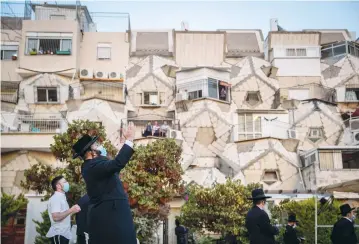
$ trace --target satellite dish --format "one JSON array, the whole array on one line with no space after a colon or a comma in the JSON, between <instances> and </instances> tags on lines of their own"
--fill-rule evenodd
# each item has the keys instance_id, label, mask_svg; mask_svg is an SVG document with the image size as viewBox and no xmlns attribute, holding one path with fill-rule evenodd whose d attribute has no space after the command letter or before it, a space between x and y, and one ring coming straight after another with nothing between
<instances>
[{"instance_id":1,"label":"satellite dish","mask_svg":"<svg viewBox=\"0 0 359 244\"><path fill-rule=\"evenodd\" d=\"M181 24L181 30L184 31L188 31L189 27L189 26L188 22L182 21Z\"/></svg>"}]
</instances>

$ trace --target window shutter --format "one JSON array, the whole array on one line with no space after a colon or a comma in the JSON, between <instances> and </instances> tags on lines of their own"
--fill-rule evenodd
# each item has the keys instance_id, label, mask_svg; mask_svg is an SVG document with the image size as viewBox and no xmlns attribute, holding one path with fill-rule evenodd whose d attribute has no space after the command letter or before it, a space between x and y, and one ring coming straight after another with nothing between
<instances>
[{"instance_id":1,"label":"window shutter","mask_svg":"<svg viewBox=\"0 0 359 244\"><path fill-rule=\"evenodd\" d=\"M142 93L136 93L135 98L135 105L138 106L142 105Z\"/></svg>"},{"instance_id":2,"label":"window shutter","mask_svg":"<svg viewBox=\"0 0 359 244\"><path fill-rule=\"evenodd\" d=\"M35 85L34 87L34 103L37 103L38 101L38 93L37 89L38 89Z\"/></svg>"},{"instance_id":3,"label":"window shutter","mask_svg":"<svg viewBox=\"0 0 359 244\"><path fill-rule=\"evenodd\" d=\"M166 96L165 92L160 92L159 95L159 102L161 105L166 103L165 94Z\"/></svg>"}]
</instances>

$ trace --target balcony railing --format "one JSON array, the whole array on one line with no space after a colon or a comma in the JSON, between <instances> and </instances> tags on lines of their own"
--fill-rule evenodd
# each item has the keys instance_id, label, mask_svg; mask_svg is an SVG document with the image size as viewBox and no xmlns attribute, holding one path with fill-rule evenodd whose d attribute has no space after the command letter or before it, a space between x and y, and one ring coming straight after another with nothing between
<instances>
[{"instance_id":1,"label":"balcony railing","mask_svg":"<svg viewBox=\"0 0 359 244\"><path fill-rule=\"evenodd\" d=\"M66 122L62 119L60 114L32 114L30 115L16 115L13 121L2 121L1 128L1 133L60 133L65 130Z\"/></svg>"},{"instance_id":2,"label":"balcony railing","mask_svg":"<svg viewBox=\"0 0 359 244\"><path fill-rule=\"evenodd\" d=\"M288 123L283 122L279 121L267 121L262 119L255 121L249 121L246 123L242 123L235 125L232 129L233 141L240 141L260 138L271 137L282 139L298 139L298 132Z\"/></svg>"},{"instance_id":3,"label":"balcony railing","mask_svg":"<svg viewBox=\"0 0 359 244\"><path fill-rule=\"evenodd\" d=\"M356 131L358 130L359 132L359 116L355 116L357 117L352 117L344 121L344 124L346 128L348 128L352 131Z\"/></svg>"},{"instance_id":4,"label":"balcony railing","mask_svg":"<svg viewBox=\"0 0 359 244\"><path fill-rule=\"evenodd\" d=\"M359 44L354 42L346 41L342 42L340 42L323 46L321 51L321 55L322 59L338 56L345 54L350 54L354 56L359 57Z\"/></svg>"}]
</instances>

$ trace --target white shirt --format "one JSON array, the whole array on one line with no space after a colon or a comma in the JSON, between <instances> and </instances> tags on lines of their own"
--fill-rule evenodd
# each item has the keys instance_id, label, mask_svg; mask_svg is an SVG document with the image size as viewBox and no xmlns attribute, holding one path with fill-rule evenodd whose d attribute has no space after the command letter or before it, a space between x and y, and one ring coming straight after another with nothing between
<instances>
[{"instance_id":1,"label":"white shirt","mask_svg":"<svg viewBox=\"0 0 359 244\"><path fill-rule=\"evenodd\" d=\"M56 191L53 195L49 200L48 205L48 212L50 219L51 223L51 227L46 235L46 237L50 238L56 236L56 235L60 235L70 240L72 236L71 231L71 216L69 215L61 221L55 222L52 217L52 213L61 212L63 212L69 209L69 207L65 194L60 192Z\"/></svg>"},{"instance_id":2,"label":"white shirt","mask_svg":"<svg viewBox=\"0 0 359 244\"><path fill-rule=\"evenodd\" d=\"M349 217L343 217L346 219L350 221L351 222L353 222L353 220L348 218Z\"/></svg>"}]
</instances>

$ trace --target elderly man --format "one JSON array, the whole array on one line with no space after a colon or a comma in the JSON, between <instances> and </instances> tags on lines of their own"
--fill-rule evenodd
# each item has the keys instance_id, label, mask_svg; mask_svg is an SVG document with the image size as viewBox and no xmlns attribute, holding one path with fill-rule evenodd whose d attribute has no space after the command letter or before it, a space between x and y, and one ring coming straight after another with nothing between
<instances>
[{"instance_id":1,"label":"elderly man","mask_svg":"<svg viewBox=\"0 0 359 244\"><path fill-rule=\"evenodd\" d=\"M345 204L340 206L340 213L343 217L335 223L332 231L331 238L333 244L357 244L358 242L356 234L354 228L355 213L354 212L355 208L351 208L349 204Z\"/></svg>"},{"instance_id":2,"label":"elderly man","mask_svg":"<svg viewBox=\"0 0 359 244\"><path fill-rule=\"evenodd\" d=\"M90 199L89 214L89 237L91 244L116 243L137 244L136 235L128 199L119 176L119 172L126 166L134 152L133 149L133 142L135 131L134 123L130 123L127 130L123 131L123 135L126 139L125 143L113 161L103 156L96 157L97 151L100 151L102 145L98 142L98 137L93 138L89 135L85 135L76 142L72 149L75 151L74 158L81 157L84 161L82 168L82 174L85 181L88 195Z\"/></svg>"},{"instance_id":3,"label":"elderly man","mask_svg":"<svg viewBox=\"0 0 359 244\"><path fill-rule=\"evenodd\" d=\"M279 234L278 228L270 224L270 220L268 214L264 210L267 198L271 198L269 196L265 196L263 189L256 189L252 191L252 197L248 199L253 200L253 207L248 212L246 217L246 221L245 225L249 233L250 244L274 244L275 240L274 236Z\"/></svg>"}]
</instances>

